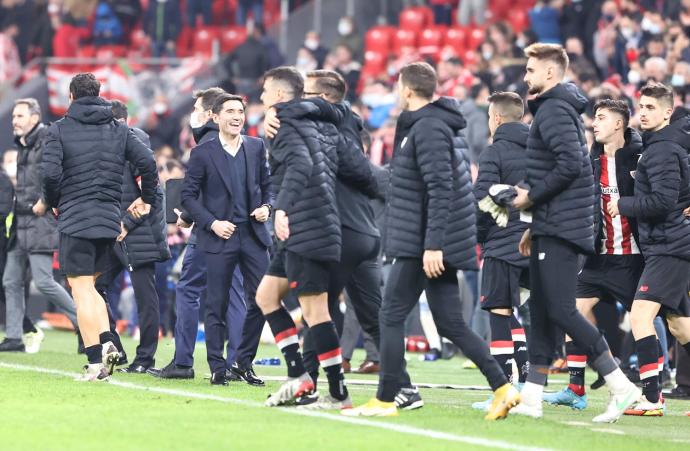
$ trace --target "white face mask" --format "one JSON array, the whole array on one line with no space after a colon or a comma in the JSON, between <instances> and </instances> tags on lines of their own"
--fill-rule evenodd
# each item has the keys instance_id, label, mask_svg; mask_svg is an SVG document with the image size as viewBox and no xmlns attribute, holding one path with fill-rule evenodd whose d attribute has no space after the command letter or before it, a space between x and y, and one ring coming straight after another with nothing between
<instances>
[{"instance_id":1,"label":"white face mask","mask_svg":"<svg viewBox=\"0 0 690 451\"><path fill-rule=\"evenodd\" d=\"M637 85L640 82L641 78L640 73L634 70L630 70L628 74L628 79L629 83Z\"/></svg>"},{"instance_id":2,"label":"white face mask","mask_svg":"<svg viewBox=\"0 0 690 451\"><path fill-rule=\"evenodd\" d=\"M352 24L347 21L340 21L338 25L338 30L339 34L344 36L349 35L352 31Z\"/></svg>"},{"instance_id":3,"label":"white face mask","mask_svg":"<svg viewBox=\"0 0 690 451\"><path fill-rule=\"evenodd\" d=\"M205 123L202 123L197 112L193 111L190 116L189 125L194 129L202 127Z\"/></svg>"},{"instance_id":4,"label":"white face mask","mask_svg":"<svg viewBox=\"0 0 690 451\"><path fill-rule=\"evenodd\" d=\"M153 109L155 113L160 115L165 113L167 110L167 106L165 103L161 102L158 102L154 103Z\"/></svg>"},{"instance_id":5,"label":"white face mask","mask_svg":"<svg viewBox=\"0 0 690 451\"><path fill-rule=\"evenodd\" d=\"M4 165L4 169L7 174L10 178L15 178L17 175L17 164L18 163L14 162L9 164L5 166Z\"/></svg>"},{"instance_id":6,"label":"white face mask","mask_svg":"<svg viewBox=\"0 0 690 451\"><path fill-rule=\"evenodd\" d=\"M305 39L304 45L307 49L312 50L312 51L317 49L319 46L319 41L311 39L307 39L306 41Z\"/></svg>"},{"instance_id":7,"label":"white face mask","mask_svg":"<svg viewBox=\"0 0 690 451\"><path fill-rule=\"evenodd\" d=\"M673 74L672 78L671 79L671 85L675 87L681 87L685 85L685 78L683 75L679 74Z\"/></svg>"}]
</instances>

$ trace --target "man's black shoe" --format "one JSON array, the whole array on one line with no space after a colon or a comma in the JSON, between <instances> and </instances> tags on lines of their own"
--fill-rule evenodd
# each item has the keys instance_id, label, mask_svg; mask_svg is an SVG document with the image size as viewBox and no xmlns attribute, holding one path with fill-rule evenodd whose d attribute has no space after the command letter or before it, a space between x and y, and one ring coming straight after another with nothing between
<instances>
[{"instance_id":1,"label":"man's black shoe","mask_svg":"<svg viewBox=\"0 0 690 451\"><path fill-rule=\"evenodd\" d=\"M120 351L118 360L116 362L116 366L122 366L127 364L128 363L128 359L126 354L124 350L122 351Z\"/></svg>"},{"instance_id":2,"label":"man's black shoe","mask_svg":"<svg viewBox=\"0 0 690 451\"><path fill-rule=\"evenodd\" d=\"M245 381L250 385L255 386L264 386L265 384L263 380L257 377L254 371L252 366L245 368L240 367L236 361L231 367L230 370L235 374Z\"/></svg>"},{"instance_id":3,"label":"man's black shoe","mask_svg":"<svg viewBox=\"0 0 690 451\"><path fill-rule=\"evenodd\" d=\"M190 367L189 368L177 366L174 361L169 364L163 368L159 369L155 368L150 368L147 373L156 377L167 379L194 379L194 369Z\"/></svg>"},{"instance_id":4,"label":"man's black shoe","mask_svg":"<svg viewBox=\"0 0 690 451\"><path fill-rule=\"evenodd\" d=\"M117 372L122 373L139 374L143 374L147 373L147 368L141 365L130 365L130 366L123 368L118 369Z\"/></svg>"},{"instance_id":5,"label":"man's black shoe","mask_svg":"<svg viewBox=\"0 0 690 451\"><path fill-rule=\"evenodd\" d=\"M13 339L5 338L0 344L0 352L25 352L25 346L21 339Z\"/></svg>"},{"instance_id":6,"label":"man's black shoe","mask_svg":"<svg viewBox=\"0 0 690 451\"><path fill-rule=\"evenodd\" d=\"M210 382L212 385L218 385L227 386L230 384L225 376L225 371L221 372L213 373L211 377Z\"/></svg>"},{"instance_id":7,"label":"man's black shoe","mask_svg":"<svg viewBox=\"0 0 690 451\"><path fill-rule=\"evenodd\" d=\"M669 399L686 400L690 400L690 387L678 385L674 388L668 393L664 393L664 397Z\"/></svg>"},{"instance_id":8,"label":"man's black shoe","mask_svg":"<svg viewBox=\"0 0 690 451\"><path fill-rule=\"evenodd\" d=\"M226 379L231 382L236 382L244 380L239 376L232 371L230 369L226 369Z\"/></svg>"}]
</instances>

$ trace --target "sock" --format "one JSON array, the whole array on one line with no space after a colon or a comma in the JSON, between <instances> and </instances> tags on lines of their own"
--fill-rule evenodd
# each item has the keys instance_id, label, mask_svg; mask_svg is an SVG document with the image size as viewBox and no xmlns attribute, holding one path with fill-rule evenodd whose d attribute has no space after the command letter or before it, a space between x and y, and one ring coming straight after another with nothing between
<instances>
[{"instance_id":1,"label":"sock","mask_svg":"<svg viewBox=\"0 0 690 451\"><path fill-rule=\"evenodd\" d=\"M112 342L114 345L115 339L111 331L107 331L100 334L99 337L100 344L104 344L108 342Z\"/></svg>"},{"instance_id":2,"label":"sock","mask_svg":"<svg viewBox=\"0 0 690 451\"><path fill-rule=\"evenodd\" d=\"M330 395L336 399L343 400L347 398L348 392L344 382L344 375L342 369L342 359L340 346L337 332L333 321L317 324L310 329L313 335L319 362L326 374L328 381Z\"/></svg>"},{"instance_id":3,"label":"sock","mask_svg":"<svg viewBox=\"0 0 690 451\"><path fill-rule=\"evenodd\" d=\"M525 384L520 394L521 402L528 406L541 408L542 399L543 395L543 390L544 386L541 384L531 382L528 380ZM544 368L548 370L548 366Z\"/></svg>"},{"instance_id":4,"label":"sock","mask_svg":"<svg viewBox=\"0 0 690 451\"><path fill-rule=\"evenodd\" d=\"M89 364L97 364L102 363L102 344L98 344L88 347L86 347L85 350Z\"/></svg>"},{"instance_id":5,"label":"sock","mask_svg":"<svg viewBox=\"0 0 690 451\"><path fill-rule=\"evenodd\" d=\"M514 344L512 340L510 322L511 317L490 312L489 318L491 334L490 353L501 367L508 380L512 380L512 362L514 351Z\"/></svg>"},{"instance_id":6,"label":"sock","mask_svg":"<svg viewBox=\"0 0 690 451\"><path fill-rule=\"evenodd\" d=\"M510 319L511 323L511 332L514 348L514 357L518 371L518 383L525 383L529 368L527 347L525 331L518 319L513 314Z\"/></svg>"},{"instance_id":7,"label":"sock","mask_svg":"<svg viewBox=\"0 0 690 451\"><path fill-rule=\"evenodd\" d=\"M663 348L659 339L657 338L658 351L659 355L658 362L658 377L659 391L659 395L660 399L662 398L662 394L661 394L663 386L663 375L664 363L665 363L664 359Z\"/></svg>"},{"instance_id":8,"label":"sock","mask_svg":"<svg viewBox=\"0 0 690 451\"><path fill-rule=\"evenodd\" d=\"M549 367L549 365L539 365L530 363L529 371L527 377L526 384L529 383L535 385L545 386L547 382Z\"/></svg>"},{"instance_id":9,"label":"sock","mask_svg":"<svg viewBox=\"0 0 690 451\"><path fill-rule=\"evenodd\" d=\"M636 348L638 356L640 379L642 383L643 393L648 401L654 403L658 402L659 396L658 359L659 361L658 353L659 349L657 343L657 339L653 334L636 341Z\"/></svg>"},{"instance_id":10,"label":"sock","mask_svg":"<svg viewBox=\"0 0 690 451\"><path fill-rule=\"evenodd\" d=\"M24 334L31 333L35 333L38 331L37 330L34 325L28 317L24 316L23 321L23 332Z\"/></svg>"},{"instance_id":11,"label":"sock","mask_svg":"<svg viewBox=\"0 0 690 451\"><path fill-rule=\"evenodd\" d=\"M296 326L293 320L287 311L282 307L277 310L264 316L274 335L276 343L284 356L288 368L288 377L293 378L299 377L306 372L301 355L299 351L299 341Z\"/></svg>"},{"instance_id":12,"label":"sock","mask_svg":"<svg viewBox=\"0 0 690 451\"><path fill-rule=\"evenodd\" d=\"M318 371L313 371L315 372L310 372L309 374L313 382L314 386L314 391L318 390L317 389L317 384L319 373Z\"/></svg>"},{"instance_id":13,"label":"sock","mask_svg":"<svg viewBox=\"0 0 690 451\"><path fill-rule=\"evenodd\" d=\"M587 355L572 341L566 343L566 350L567 360L570 378L569 387L573 392L579 396L583 396L585 393L585 370L587 362Z\"/></svg>"}]
</instances>

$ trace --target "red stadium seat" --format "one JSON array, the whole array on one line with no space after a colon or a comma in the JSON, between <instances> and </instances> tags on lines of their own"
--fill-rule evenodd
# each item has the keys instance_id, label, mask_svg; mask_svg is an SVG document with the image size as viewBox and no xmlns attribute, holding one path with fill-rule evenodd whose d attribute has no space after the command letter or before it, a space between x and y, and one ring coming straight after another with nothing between
<instances>
[{"instance_id":1,"label":"red stadium seat","mask_svg":"<svg viewBox=\"0 0 690 451\"><path fill-rule=\"evenodd\" d=\"M472 50L467 50L462 57L462 62L463 60L464 65L469 66L471 67L476 65L479 60L479 57L476 51Z\"/></svg>"},{"instance_id":2,"label":"red stadium seat","mask_svg":"<svg viewBox=\"0 0 690 451\"><path fill-rule=\"evenodd\" d=\"M477 50L481 44L485 41L486 34L484 29L480 28L472 28L469 33L467 40L467 49L472 50Z\"/></svg>"},{"instance_id":3,"label":"red stadium seat","mask_svg":"<svg viewBox=\"0 0 690 451\"><path fill-rule=\"evenodd\" d=\"M521 32L530 27L530 25L528 12L524 10L517 10L512 11L508 18L508 21L511 25L513 29L516 34Z\"/></svg>"},{"instance_id":4,"label":"red stadium seat","mask_svg":"<svg viewBox=\"0 0 690 451\"><path fill-rule=\"evenodd\" d=\"M417 34L415 31L404 29L400 29L395 32L393 39L393 45L392 49L394 53L399 54L402 48L409 47L417 48Z\"/></svg>"},{"instance_id":5,"label":"red stadium seat","mask_svg":"<svg viewBox=\"0 0 690 451\"><path fill-rule=\"evenodd\" d=\"M192 43L194 33L192 29L187 26L183 26L178 36L176 43L176 55L179 57L187 57L191 55Z\"/></svg>"},{"instance_id":6,"label":"red stadium seat","mask_svg":"<svg viewBox=\"0 0 690 451\"><path fill-rule=\"evenodd\" d=\"M239 26L228 26L224 27L221 33L221 52L225 54L231 52L245 41L247 37L247 32L245 27Z\"/></svg>"},{"instance_id":7,"label":"red stadium seat","mask_svg":"<svg viewBox=\"0 0 690 451\"><path fill-rule=\"evenodd\" d=\"M519 9L514 6L515 0L490 0L489 10L492 14L494 20L499 20L504 18L508 18Z\"/></svg>"},{"instance_id":8,"label":"red stadium seat","mask_svg":"<svg viewBox=\"0 0 690 451\"><path fill-rule=\"evenodd\" d=\"M380 26L372 28L365 33L365 50L368 50L385 53L389 52L392 46L392 40L395 30L393 27Z\"/></svg>"},{"instance_id":9,"label":"red stadium seat","mask_svg":"<svg viewBox=\"0 0 690 451\"><path fill-rule=\"evenodd\" d=\"M377 76L386 71L387 59L387 54L370 50L365 52L364 59L364 63L362 71L362 76Z\"/></svg>"},{"instance_id":10,"label":"red stadium seat","mask_svg":"<svg viewBox=\"0 0 690 451\"><path fill-rule=\"evenodd\" d=\"M444 36L444 45L453 47L458 54L463 54L467 46L467 38L468 33L467 29L462 27L456 26L447 29Z\"/></svg>"},{"instance_id":11,"label":"red stadium seat","mask_svg":"<svg viewBox=\"0 0 690 451\"><path fill-rule=\"evenodd\" d=\"M418 44L421 49L426 46L433 46L440 47L443 43L444 34L446 30L445 27L437 26L438 27L428 28L424 29L420 34Z\"/></svg>"},{"instance_id":12,"label":"red stadium seat","mask_svg":"<svg viewBox=\"0 0 690 451\"><path fill-rule=\"evenodd\" d=\"M406 30L410 30L420 32L427 24L427 16L424 11L414 7L412 8L406 8L400 13L399 18L400 28Z\"/></svg>"},{"instance_id":13,"label":"red stadium seat","mask_svg":"<svg viewBox=\"0 0 690 451\"><path fill-rule=\"evenodd\" d=\"M197 56L206 57L211 57L213 53L213 42L219 39L219 33L217 28L213 27L201 27L203 28L198 28L194 34L193 45L193 54Z\"/></svg>"}]
</instances>

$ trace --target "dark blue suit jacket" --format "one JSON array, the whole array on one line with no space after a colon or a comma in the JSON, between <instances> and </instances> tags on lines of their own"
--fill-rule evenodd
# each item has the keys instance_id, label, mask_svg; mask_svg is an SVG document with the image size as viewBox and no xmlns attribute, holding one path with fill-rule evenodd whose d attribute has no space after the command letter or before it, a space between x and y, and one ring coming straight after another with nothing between
<instances>
[{"instance_id":1,"label":"dark blue suit jacket","mask_svg":"<svg viewBox=\"0 0 690 451\"><path fill-rule=\"evenodd\" d=\"M220 253L228 241L217 236L210 228L214 220L231 220L233 207L231 180L227 168L223 147L218 139L213 139L194 148L189 161L181 195L183 207L190 213L198 228L198 244L202 250L211 253ZM249 203L249 213L262 205L271 204L270 180L265 147L261 139L242 135L247 167L247 188ZM252 228L257 238L268 248L271 244L271 239L266 223L261 223L250 217Z\"/></svg>"}]
</instances>

